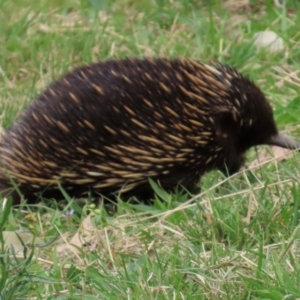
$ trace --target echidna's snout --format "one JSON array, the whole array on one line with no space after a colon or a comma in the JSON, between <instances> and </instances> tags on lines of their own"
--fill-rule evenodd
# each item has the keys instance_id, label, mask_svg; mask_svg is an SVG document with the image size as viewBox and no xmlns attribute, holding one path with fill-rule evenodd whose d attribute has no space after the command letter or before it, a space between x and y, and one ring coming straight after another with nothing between
<instances>
[{"instance_id":1,"label":"echidna's snout","mask_svg":"<svg viewBox=\"0 0 300 300\"><path fill-rule=\"evenodd\" d=\"M267 143L269 145L277 146L288 149L293 150L299 149L300 152L300 142L295 141L285 134L279 133L276 135L271 137Z\"/></svg>"}]
</instances>

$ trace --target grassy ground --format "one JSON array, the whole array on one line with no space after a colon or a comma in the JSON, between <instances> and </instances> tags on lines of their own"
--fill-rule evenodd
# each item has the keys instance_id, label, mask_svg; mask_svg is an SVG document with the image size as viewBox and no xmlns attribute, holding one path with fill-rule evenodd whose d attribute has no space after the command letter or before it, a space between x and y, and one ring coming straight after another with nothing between
<instances>
[{"instance_id":1,"label":"grassy ground","mask_svg":"<svg viewBox=\"0 0 300 300\"><path fill-rule=\"evenodd\" d=\"M42 240L37 247L30 246L21 254L10 253L2 247L0 258L0 299L235 299L300 299L300 250L299 205L300 199L298 154L291 154L287 160L267 158L269 152L260 147L260 166L255 168L253 162L258 158L255 150L249 151L247 165L238 175L226 180L218 172L212 172L203 178L203 188L195 203L188 202L189 195L168 195L157 189L158 197L152 207L133 206L121 202L115 215L110 216L100 207L79 207L70 199L65 207L46 206L12 209L8 206L0 210L0 230L26 230ZM300 113L300 82L299 78L300 62L300 14L297 8L297 1L287 1L288 9L276 8L270 0L263 6L254 6L238 11L232 6L226 7L217 1L160 0L146 1L123 0L57 1L0 0L0 116L3 127L8 128L20 112L51 81L77 65L106 58L119 58L127 56L185 56L202 59L207 62L218 60L235 66L244 73L249 75L259 84L274 106L276 119L280 128L299 138L298 122ZM272 55L266 51L258 51L253 45L252 39L255 33L265 29L274 30L284 41L285 49ZM71 248L69 253L65 252L71 237L76 242L79 225L92 226L87 215L88 210L92 211L91 216L97 227L83 233L88 242L77 249ZM74 215L62 216L70 209L76 210Z\"/></svg>"}]
</instances>

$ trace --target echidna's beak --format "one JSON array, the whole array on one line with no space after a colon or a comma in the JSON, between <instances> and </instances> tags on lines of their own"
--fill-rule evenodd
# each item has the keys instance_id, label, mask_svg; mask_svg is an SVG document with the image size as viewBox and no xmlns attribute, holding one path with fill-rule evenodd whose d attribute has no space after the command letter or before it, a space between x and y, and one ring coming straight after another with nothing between
<instances>
[{"instance_id":1,"label":"echidna's beak","mask_svg":"<svg viewBox=\"0 0 300 300\"><path fill-rule=\"evenodd\" d=\"M285 135L281 133L279 133L276 135L271 137L269 141L268 142L269 145L277 146L288 149L293 150L300 148L300 142L297 142L292 139L288 136Z\"/></svg>"}]
</instances>

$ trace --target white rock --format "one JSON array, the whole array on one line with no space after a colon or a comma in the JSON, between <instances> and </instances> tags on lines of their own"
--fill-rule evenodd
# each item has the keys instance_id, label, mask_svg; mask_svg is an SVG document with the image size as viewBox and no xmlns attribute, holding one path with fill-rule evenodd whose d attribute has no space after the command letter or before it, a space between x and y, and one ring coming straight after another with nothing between
<instances>
[{"instance_id":1,"label":"white rock","mask_svg":"<svg viewBox=\"0 0 300 300\"><path fill-rule=\"evenodd\" d=\"M253 41L254 39L254 45L258 47L259 48L266 48L271 52L276 52L282 50L284 47L284 43L282 38L278 36L275 32L271 31L260 31L262 32L257 32L254 36Z\"/></svg>"}]
</instances>

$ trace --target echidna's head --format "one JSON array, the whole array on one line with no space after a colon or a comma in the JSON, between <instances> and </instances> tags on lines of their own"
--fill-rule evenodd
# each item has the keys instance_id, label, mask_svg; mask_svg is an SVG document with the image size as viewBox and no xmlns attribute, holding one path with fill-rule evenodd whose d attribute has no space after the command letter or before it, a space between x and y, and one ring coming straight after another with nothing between
<instances>
[{"instance_id":1,"label":"echidna's head","mask_svg":"<svg viewBox=\"0 0 300 300\"><path fill-rule=\"evenodd\" d=\"M239 121L240 125L238 137L238 144L242 152L243 152L254 146L261 145L276 145L284 148L293 149L299 148L300 144L292 140L286 136L278 132L275 121L272 107L260 89L249 79L243 77L239 78L233 78L232 83L233 87L231 96L240 101L240 116Z\"/></svg>"},{"instance_id":2,"label":"echidna's head","mask_svg":"<svg viewBox=\"0 0 300 300\"><path fill-rule=\"evenodd\" d=\"M300 143L294 141L287 136L279 133L274 119L273 110L271 106L260 89L250 80L242 76L233 69L226 69L229 73L231 85L228 92L229 96L225 102L228 103L228 107L219 106L215 108L216 112L216 130L217 138L221 141L224 151L226 170L227 173L232 174L239 170L244 160L244 155L246 151L252 147L260 145L274 145L290 149L295 149L300 148ZM226 171L221 166L220 170L223 172Z\"/></svg>"},{"instance_id":3,"label":"echidna's head","mask_svg":"<svg viewBox=\"0 0 300 300\"><path fill-rule=\"evenodd\" d=\"M231 96L238 100L240 104L239 117L239 121L240 125L238 139L239 146L242 151L245 151L251 147L263 144L267 144L270 137L277 135L278 131L274 120L272 107L258 87L246 78L234 78L232 82L233 87L232 91L233 95Z\"/></svg>"}]
</instances>

